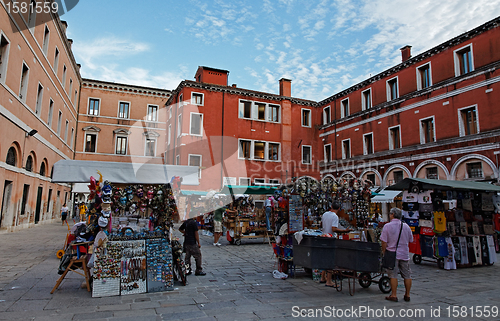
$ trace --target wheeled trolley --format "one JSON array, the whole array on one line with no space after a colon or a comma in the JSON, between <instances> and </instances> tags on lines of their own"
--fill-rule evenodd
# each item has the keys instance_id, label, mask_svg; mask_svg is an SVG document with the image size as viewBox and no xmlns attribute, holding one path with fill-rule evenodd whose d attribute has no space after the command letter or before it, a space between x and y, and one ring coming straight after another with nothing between
<instances>
[{"instance_id":1,"label":"wheeled trolley","mask_svg":"<svg viewBox=\"0 0 500 321\"><path fill-rule=\"evenodd\" d=\"M264 242L268 239L270 232L268 233L265 225L265 221L257 220L250 218L242 218L237 215L233 217L225 220L224 225L229 234L228 239L231 244L237 245L241 245L241 239L250 239L263 238ZM261 227L262 224L265 227Z\"/></svg>"},{"instance_id":2,"label":"wheeled trolley","mask_svg":"<svg viewBox=\"0 0 500 321\"><path fill-rule=\"evenodd\" d=\"M345 240L331 238L310 236L304 235L300 243L294 238L293 250L294 252L293 259L294 265L312 269L333 270L334 274L334 278L338 291L342 291L342 280L346 279L348 282L350 295L354 295L355 291L356 279L363 288L367 288L373 283L378 284L380 290L384 293L390 293L390 285L389 278L381 272L380 259L380 244L371 242L365 242Z\"/></svg>"}]
</instances>

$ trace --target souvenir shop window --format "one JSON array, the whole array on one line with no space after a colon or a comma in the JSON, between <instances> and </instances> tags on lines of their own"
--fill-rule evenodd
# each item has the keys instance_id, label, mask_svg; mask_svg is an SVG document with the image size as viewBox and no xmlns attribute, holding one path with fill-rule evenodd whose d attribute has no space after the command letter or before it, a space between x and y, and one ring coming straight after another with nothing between
<instances>
[{"instance_id":1,"label":"souvenir shop window","mask_svg":"<svg viewBox=\"0 0 500 321\"><path fill-rule=\"evenodd\" d=\"M239 116L240 118L244 118L251 119L252 117L252 102L250 101L240 101L240 109Z\"/></svg>"},{"instance_id":2,"label":"souvenir shop window","mask_svg":"<svg viewBox=\"0 0 500 321\"><path fill-rule=\"evenodd\" d=\"M426 170L426 178L429 179L439 179L438 170L437 166L435 167L427 167Z\"/></svg>"},{"instance_id":3,"label":"souvenir shop window","mask_svg":"<svg viewBox=\"0 0 500 321\"><path fill-rule=\"evenodd\" d=\"M342 141L342 159L346 159L351 157L350 139L347 139Z\"/></svg>"},{"instance_id":4,"label":"souvenir shop window","mask_svg":"<svg viewBox=\"0 0 500 321\"><path fill-rule=\"evenodd\" d=\"M401 148L401 137L400 126L394 126L396 127L389 128L389 149L392 150L396 149Z\"/></svg>"},{"instance_id":5,"label":"souvenir shop window","mask_svg":"<svg viewBox=\"0 0 500 321\"><path fill-rule=\"evenodd\" d=\"M190 126L190 135L195 136L202 136L203 126L203 114L195 113L191 113Z\"/></svg>"},{"instance_id":6,"label":"souvenir shop window","mask_svg":"<svg viewBox=\"0 0 500 321\"><path fill-rule=\"evenodd\" d=\"M420 120L420 136L421 144L424 144L436 141L435 134L434 117L424 119Z\"/></svg>"},{"instance_id":7,"label":"souvenir shop window","mask_svg":"<svg viewBox=\"0 0 500 321\"><path fill-rule=\"evenodd\" d=\"M482 178L484 177L482 167L482 163L480 162L472 162L466 164L467 174L467 178Z\"/></svg>"},{"instance_id":8,"label":"souvenir shop window","mask_svg":"<svg viewBox=\"0 0 500 321\"><path fill-rule=\"evenodd\" d=\"M325 163L327 163L331 162L331 144L328 144L324 146L324 159Z\"/></svg>"},{"instance_id":9,"label":"souvenir shop window","mask_svg":"<svg viewBox=\"0 0 500 321\"><path fill-rule=\"evenodd\" d=\"M280 144L274 143L268 143L269 148L268 149L268 159L270 160L274 160L276 161L280 159L279 155L280 155L279 151L280 147Z\"/></svg>"},{"instance_id":10,"label":"souvenir shop window","mask_svg":"<svg viewBox=\"0 0 500 321\"><path fill-rule=\"evenodd\" d=\"M193 91L191 98L191 103L197 105L203 105L204 103L204 99L203 101L204 95L200 93L194 93Z\"/></svg>"},{"instance_id":11,"label":"souvenir shop window","mask_svg":"<svg viewBox=\"0 0 500 321\"><path fill-rule=\"evenodd\" d=\"M118 136L116 139L116 147L115 154L124 155L128 154L127 153L127 137L122 137Z\"/></svg>"},{"instance_id":12,"label":"souvenir shop window","mask_svg":"<svg viewBox=\"0 0 500 321\"><path fill-rule=\"evenodd\" d=\"M156 139L146 138L145 145L145 156L155 157L156 143Z\"/></svg>"},{"instance_id":13,"label":"souvenir shop window","mask_svg":"<svg viewBox=\"0 0 500 321\"><path fill-rule=\"evenodd\" d=\"M311 146L303 145L302 146L302 163L305 164L311 164L312 162L312 155L311 150L312 150Z\"/></svg>"},{"instance_id":14,"label":"souvenir shop window","mask_svg":"<svg viewBox=\"0 0 500 321\"><path fill-rule=\"evenodd\" d=\"M311 110L307 109L302 109L302 127L311 127Z\"/></svg>"},{"instance_id":15,"label":"souvenir shop window","mask_svg":"<svg viewBox=\"0 0 500 321\"><path fill-rule=\"evenodd\" d=\"M201 180L201 171L202 159L202 155L197 155L189 154L188 165L189 166L194 166L199 167L198 172L198 176Z\"/></svg>"},{"instance_id":16,"label":"souvenir shop window","mask_svg":"<svg viewBox=\"0 0 500 321\"><path fill-rule=\"evenodd\" d=\"M126 102L119 102L119 107L118 118L128 119L129 117L129 109L130 103Z\"/></svg>"},{"instance_id":17,"label":"souvenir shop window","mask_svg":"<svg viewBox=\"0 0 500 321\"><path fill-rule=\"evenodd\" d=\"M472 43L466 46L454 51L455 76L463 75L470 72L474 70L473 56L472 53Z\"/></svg>"},{"instance_id":18,"label":"souvenir shop window","mask_svg":"<svg viewBox=\"0 0 500 321\"><path fill-rule=\"evenodd\" d=\"M89 101L88 114L94 116L98 116L99 114L99 109L100 101L99 99L89 98Z\"/></svg>"},{"instance_id":19,"label":"souvenir shop window","mask_svg":"<svg viewBox=\"0 0 500 321\"><path fill-rule=\"evenodd\" d=\"M254 149L253 158L256 159L261 160L265 159L265 142L254 142Z\"/></svg>"},{"instance_id":20,"label":"souvenir shop window","mask_svg":"<svg viewBox=\"0 0 500 321\"><path fill-rule=\"evenodd\" d=\"M460 130L460 136L463 136L475 134L479 132L479 128L478 124L476 107L470 107L468 108L461 109L459 110Z\"/></svg>"},{"instance_id":21,"label":"souvenir shop window","mask_svg":"<svg viewBox=\"0 0 500 321\"><path fill-rule=\"evenodd\" d=\"M328 106L323 109L323 124L325 125L330 123L331 121L331 110L330 106Z\"/></svg>"},{"instance_id":22,"label":"souvenir shop window","mask_svg":"<svg viewBox=\"0 0 500 321\"><path fill-rule=\"evenodd\" d=\"M373 141L373 134L371 133L367 134L364 134L363 137L364 155L374 154Z\"/></svg>"},{"instance_id":23,"label":"souvenir shop window","mask_svg":"<svg viewBox=\"0 0 500 321\"><path fill-rule=\"evenodd\" d=\"M350 114L349 99L347 98L341 101L341 118L344 118L349 116Z\"/></svg>"},{"instance_id":24,"label":"souvenir shop window","mask_svg":"<svg viewBox=\"0 0 500 321\"><path fill-rule=\"evenodd\" d=\"M96 152L96 148L97 134L86 134L85 148L85 152L90 152L94 153Z\"/></svg>"},{"instance_id":25,"label":"souvenir shop window","mask_svg":"<svg viewBox=\"0 0 500 321\"><path fill-rule=\"evenodd\" d=\"M280 120L280 106L278 105L269 105L269 121L274 122L279 122Z\"/></svg>"},{"instance_id":26,"label":"souvenir shop window","mask_svg":"<svg viewBox=\"0 0 500 321\"><path fill-rule=\"evenodd\" d=\"M158 119L157 113L158 111L158 106L154 105L148 105L147 116L147 120L150 121L157 121Z\"/></svg>"},{"instance_id":27,"label":"souvenir shop window","mask_svg":"<svg viewBox=\"0 0 500 321\"><path fill-rule=\"evenodd\" d=\"M247 140L239 140L239 157L242 158L248 159L251 158L251 141Z\"/></svg>"}]
</instances>

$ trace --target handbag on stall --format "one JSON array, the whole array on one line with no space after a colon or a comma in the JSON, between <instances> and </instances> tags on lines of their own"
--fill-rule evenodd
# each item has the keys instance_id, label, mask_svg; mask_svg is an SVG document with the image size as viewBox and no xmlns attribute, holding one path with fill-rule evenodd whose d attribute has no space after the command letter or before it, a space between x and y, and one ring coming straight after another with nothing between
<instances>
[{"instance_id":1,"label":"handbag on stall","mask_svg":"<svg viewBox=\"0 0 500 321\"><path fill-rule=\"evenodd\" d=\"M390 251L386 249L382 260L382 267L390 270L394 269L396 262L396 256L397 250L399 243L403 225L403 222L401 222L401 226L395 251Z\"/></svg>"}]
</instances>

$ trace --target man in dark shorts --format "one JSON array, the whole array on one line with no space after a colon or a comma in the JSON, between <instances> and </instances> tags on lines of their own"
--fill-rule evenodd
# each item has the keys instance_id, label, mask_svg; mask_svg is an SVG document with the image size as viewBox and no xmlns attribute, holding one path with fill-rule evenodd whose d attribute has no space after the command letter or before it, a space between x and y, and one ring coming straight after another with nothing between
<instances>
[{"instance_id":1,"label":"man in dark shorts","mask_svg":"<svg viewBox=\"0 0 500 321\"><path fill-rule=\"evenodd\" d=\"M183 222L179 229L180 232L184 234L184 246L186 254L185 259L185 263L191 268L191 256L195 257L196 266L195 275L200 276L206 275L202 268L202 257L200 248L201 246L199 239L198 227L197 223L193 218L189 218L189 219ZM190 269L189 275L192 269Z\"/></svg>"}]
</instances>

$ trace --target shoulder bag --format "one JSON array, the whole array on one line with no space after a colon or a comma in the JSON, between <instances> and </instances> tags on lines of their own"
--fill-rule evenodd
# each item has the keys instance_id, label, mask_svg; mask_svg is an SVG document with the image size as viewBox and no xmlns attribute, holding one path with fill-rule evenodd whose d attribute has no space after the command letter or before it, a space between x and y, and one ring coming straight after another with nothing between
<instances>
[{"instance_id":1,"label":"shoulder bag","mask_svg":"<svg viewBox=\"0 0 500 321\"><path fill-rule=\"evenodd\" d=\"M401 222L401 226L397 242L395 251L390 251L386 249L382 260L382 267L390 270L394 269L396 262L396 254L399 243L403 225L403 222Z\"/></svg>"}]
</instances>

